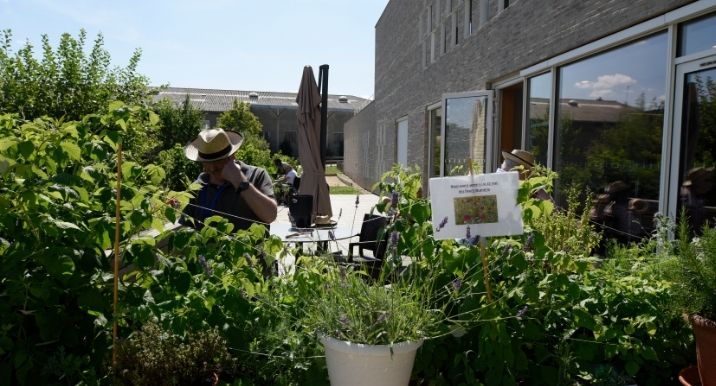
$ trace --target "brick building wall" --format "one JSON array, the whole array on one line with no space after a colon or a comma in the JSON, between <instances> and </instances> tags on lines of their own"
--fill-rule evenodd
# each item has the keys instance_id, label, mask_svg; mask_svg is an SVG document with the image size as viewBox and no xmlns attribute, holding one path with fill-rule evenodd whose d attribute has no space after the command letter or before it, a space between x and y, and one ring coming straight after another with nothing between
<instances>
[{"instance_id":1,"label":"brick building wall","mask_svg":"<svg viewBox=\"0 0 716 386\"><path fill-rule=\"evenodd\" d=\"M344 142L351 145L344 148L344 160L351 160L343 163L343 172L347 175L356 176L355 182L361 186L369 188L373 183L379 179L382 171L380 166L384 163L378 159L384 154L380 151L377 135L377 130L373 130L375 122L375 103L370 103L354 118L347 122L344 128ZM353 162L352 160L360 160L363 162Z\"/></svg>"},{"instance_id":2,"label":"brick building wall","mask_svg":"<svg viewBox=\"0 0 716 386\"><path fill-rule=\"evenodd\" d=\"M501 10L497 0L390 0L376 26L375 39L375 99L373 111L365 113L376 115L373 122L361 116L362 112L348 126L370 137L384 132L385 155L378 167L381 171L388 171L395 160L396 120L408 116L408 162L427 170L428 148L426 106L440 102L442 94L488 89L496 82L517 75L521 70L692 2L688 0L597 0L593 1L571 0L513 0L508 8ZM356 154L356 158L345 158L346 164L362 165L350 177L357 181L366 181L366 186L376 181L375 173L368 171L377 160ZM472 34L465 25L468 14L472 16ZM346 134L345 149L355 146ZM472 3L472 12L466 7ZM358 126L356 122L362 122L365 126Z\"/></svg>"}]
</instances>

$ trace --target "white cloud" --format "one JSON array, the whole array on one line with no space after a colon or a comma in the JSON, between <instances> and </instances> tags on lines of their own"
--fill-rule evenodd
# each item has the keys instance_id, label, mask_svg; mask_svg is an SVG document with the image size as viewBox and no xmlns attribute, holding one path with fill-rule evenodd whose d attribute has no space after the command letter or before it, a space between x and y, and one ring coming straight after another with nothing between
<instances>
[{"instance_id":1,"label":"white cloud","mask_svg":"<svg viewBox=\"0 0 716 386\"><path fill-rule=\"evenodd\" d=\"M584 80L574 83L576 88L591 90L589 96L595 98L605 98L615 94L615 89L636 84L637 82L635 79L627 75L617 73L615 74L599 76L596 81L588 80Z\"/></svg>"}]
</instances>

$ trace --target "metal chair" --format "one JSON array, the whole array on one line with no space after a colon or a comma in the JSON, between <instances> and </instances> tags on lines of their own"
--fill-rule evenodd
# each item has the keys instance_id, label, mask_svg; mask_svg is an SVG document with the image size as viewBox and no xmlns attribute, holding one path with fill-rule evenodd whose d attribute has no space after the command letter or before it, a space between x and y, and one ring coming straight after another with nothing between
<instances>
[{"instance_id":1,"label":"metal chair","mask_svg":"<svg viewBox=\"0 0 716 386\"><path fill-rule=\"evenodd\" d=\"M366 266L371 276L377 277L381 268L387 247L388 239L386 229L389 219L385 216L370 214L365 214L362 223L358 241L349 243L348 254L346 261L351 264L358 264ZM357 246L358 254L354 256L354 251ZM371 251L371 255L366 255L365 251Z\"/></svg>"}]
</instances>

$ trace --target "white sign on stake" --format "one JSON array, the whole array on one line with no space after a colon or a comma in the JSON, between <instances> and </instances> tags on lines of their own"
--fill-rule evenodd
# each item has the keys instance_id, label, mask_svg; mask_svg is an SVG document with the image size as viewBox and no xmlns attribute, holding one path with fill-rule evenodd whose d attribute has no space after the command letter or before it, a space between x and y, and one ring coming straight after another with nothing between
<instances>
[{"instance_id":1,"label":"white sign on stake","mask_svg":"<svg viewBox=\"0 0 716 386\"><path fill-rule=\"evenodd\" d=\"M483 237L517 235L523 233L523 227L521 211L516 199L519 182L518 172L508 172L487 174L431 178L429 182L433 226L435 239L444 239L465 238L468 233L472 236L479 236Z\"/></svg>"}]
</instances>

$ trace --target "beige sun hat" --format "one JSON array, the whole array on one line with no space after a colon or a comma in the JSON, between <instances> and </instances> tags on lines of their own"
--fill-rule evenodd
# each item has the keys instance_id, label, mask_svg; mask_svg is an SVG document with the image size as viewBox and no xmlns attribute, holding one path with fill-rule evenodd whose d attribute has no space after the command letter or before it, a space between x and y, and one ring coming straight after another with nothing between
<instances>
[{"instance_id":1,"label":"beige sun hat","mask_svg":"<svg viewBox=\"0 0 716 386\"><path fill-rule=\"evenodd\" d=\"M221 128L205 129L200 132L196 139L186 145L185 150L185 156L192 161L206 162L214 161L226 158L235 153L239 148L243 141L243 136L239 133L231 131L226 131Z\"/></svg>"},{"instance_id":2,"label":"beige sun hat","mask_svg":"<svg viewBox=\"0 0 716 386\"><path fill-rule=\"evenodd\" d=\"M532 153L528 151L520 149L515 149L510 152L502 151L503 158L508 159L520 165L523 165L529 168L534 167L534 157Z\"/></svg>"}]
</instances>

